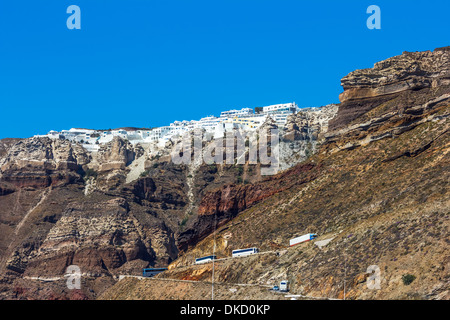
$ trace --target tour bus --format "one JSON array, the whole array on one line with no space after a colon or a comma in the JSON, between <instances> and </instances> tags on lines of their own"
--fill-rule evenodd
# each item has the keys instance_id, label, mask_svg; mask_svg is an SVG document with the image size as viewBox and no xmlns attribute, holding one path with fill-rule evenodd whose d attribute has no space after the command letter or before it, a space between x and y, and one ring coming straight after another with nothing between
<instances>
[{"instance_id":1,"label":"tour bus","mask_svg":"<svg viewBox=\"0 0 450 320\"><path fill-rule=\"evenodd\" d=\"M146 277L152 277L158 274L167 270L169 269L167 268L146 268L144 269L143 270L143 276Z\"/></svg>"},{"instance_id":2,"label":"tour bus","mask_svg":"<svg viewBox=\"0 0 450 320\"><path fill-rule=\"evenodd\" d=\"M317 238L317 234L310 233L305 235L304 235L300 237L295 238L290 240L290 245L291 247L298 244L308 241L310 241L316 238Z\"/></svg>"},{"instance_id":3,"label":"tour bus","mask_svg":"<svg viewBox=\"0 0 450 320\"><path fill-rule=\"evenodd\" d=\"M206 263L217 259L218 258L214 255L210 255L212 256L207 256L199 258L198 257L195 261L195 265L196 264Z\"/></svg>"},{"instance_id":4,"label":"tour bus","mask_svg":"<svg viewBox=\"0 0 450 320\"><path fill-rule=\"evenodd\" d=\"M257 248L248 248L246 249L241 249L233 250L232 253L232 257L246 256L248 255L255 254L259 252L259 249Z\"/></svg>"}]
</instances>

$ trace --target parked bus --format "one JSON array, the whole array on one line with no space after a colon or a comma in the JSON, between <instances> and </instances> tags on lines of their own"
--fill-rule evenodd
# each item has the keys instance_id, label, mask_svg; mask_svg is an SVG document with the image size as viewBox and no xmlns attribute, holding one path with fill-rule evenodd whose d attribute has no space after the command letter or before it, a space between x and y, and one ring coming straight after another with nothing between
<instances>
[{"instance_id":1,"label":"parked bus","mask_svg":"<svg viewBox=\"0 0 450 320\"><path fill-rule=\"evenodd\" d=\"M167 268L147 268L143 269L143 277L152 277L158 274L167 270L169 269Z\"/></svg>"},{"instance_id":2,"label":"parked bus","mask_svg":"<svg viewBox=\"0 0 450 320\"><path fill-rule=\"evenodd\" d=\"M290 240L290 245L291 247L298 244L308 241L310 241L316 238L317 236L317 234L314 234L311 233L304 235L300 237L295 238Z\"/></svg>"},{"instance_id":3,"label":"parked bus","mask_svg":"<svg viewBox=\"0 0 450 320\"><path fill-rule=\"evenodd\" d=\"M195 261L195 265L196 264L206 263L217 259L218 258L214 255L210 255L212 256L206 256L201 258L197 258Z\"/></svg>"},{"instance_id":4,"label":"parked bus","mask_svg":"<svg viewBox=\"0 0 450 320\"><path fill-rule=\"evenodd\" d=\"M246 256L248 255L255 254L259 252L258 248L249 248L245 249L241 249L233 250L232 253L232 257Z\"/></svg>"}]
</instances>

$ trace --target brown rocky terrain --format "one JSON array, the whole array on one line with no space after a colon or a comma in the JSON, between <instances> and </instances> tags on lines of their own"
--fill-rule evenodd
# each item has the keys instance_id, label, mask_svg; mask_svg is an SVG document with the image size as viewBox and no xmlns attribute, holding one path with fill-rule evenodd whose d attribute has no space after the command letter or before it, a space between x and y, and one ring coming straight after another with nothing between
<instances>
[{"instance_id":1,"label":"brown rocky terrain","mask_svg":"<svg viewBox=\"0 0 450 320\"><path fill-rule=\"evenodd\" d=\"M120 138L113 139L110 143L100 146L98 152L89 152L80 145L66 140L37 137L28 139L8 139L4 141L0 163L0 267L2 274L0 289L2 298L26 299L41 298L61 299L74 298L94 298L110 285L121 274L140 274L143 267L152 266L165 266L177 258L179 254L211 231L209 216L208 202L220 188L226 185L235 190L245 190L246 205L237 207L236 213L269 195L271 191L265 187L256 194L252 194L252 184L262 180L259 165L207 165L203 163L187 165L175 165L170 159L171 149L177 145L169 143L165 149L154 149L150 146L133 145ZM85 277L92 277L86 282L95 287L73 295L65 286L62 278L67 267L73 264L79 265ZM322 130L313 120L290 130L307 131L304 126L314 126L315 130ZM309 143L308 136L304 135L289 141L300 145ZM302 153L294 155L298 160L306 158L305 151L310 146L305 146ZM223 224L234 217L225 213ZM273 127L270 121L261 129ZM51 290L42 290L42 286L51 286ZM280 181L278 189L282 189L285 182ZM285 152L285 159L293 153Z\"/></svg>"},{"instance_id":2,"label":"brown rocky terrain","mask_svg":"<svg viewBox=\"0 0 450 320\"><path fill-rule=\"evenodd\" d=\"M449 142L450 85L439 77L448 73L448 48L432 52L405 54L386 63L378 63L374 69L364 70L364 85L378 88L380 74L390 74L394 68L417 85L389 92L374 90L370 96L355 96L339 105L339 110L316 153L304 162L279 175L252 185L243 190L227 186L216 191L199 211L214 217L209 224L217 220L217 230L210 233L171 264L168 272L161 274L158 278L198 281L208 283L212 281L212 264L193 265L195 258L215 253L220 260L215 263L214 281L230 285L247 284L271 286L286 278L290 281L292 293L319 298L376 299L450 299L449 210L450 205L449 190ZM431 73L420 73L415 81L416 73L399 70L408 64L393 65L394 61L409 61L411 57L417 60L425 59ZM381 277L380 290L367 289L368 267L373 265L379 268ZM232 249L254 247L268 253L246 258L230 259ZM318 233L319 239L289 248L289 239L309 232ZM246 207L247 188L254 188L255 192L265 188L264 194L271 194ZM117 291L115 286L105 292L104 297L112 297ZM170 290L174 284L167 282L160 291ZM220 223L227 214L233 217L230 221ZM277 188L278 181L286 182L285 188ZM298 170L309 167L315 170L314 175L308 170ZM288 183L291 176L299 183ZM346 84L345 90L352 90L353 86ZM408 283L406 275L415 280ZM249 292L247 299L256 297ZM144 295L148 292L144 289L139 293ZM348 79L360 71L343 78ZM183 298L178 294L172 298Z\"/></svg>"},{"instance_id":3,"label":"brown rocky terrain","mask_svg":"<svg viewBox=\"0 0 450 320\"><path fill-rule=\"evenodd\" d=\"M279 299L284 297L267 291L269 287L284 279L291 282L291 293L317 298L383 299L449 299L449 293L449 138L450 86L448 82L449 48L442 48L432 52L406 53L376 64L374 68L355 71L342 80L344 90L340 104L304 111L290 118L282 133L281 156L288 165L278 175L262 177L260 165L208 165L200 163L176 166L170 159L170 150L174 145L158 151L117 139L101 147L97 153L86 152L81 145L44 138L24 139L5 147L0 161L0 297L10 299L204 299L210 290L212 264L192 265L195 258L214 253L220 258L226 258L237 248L258 247L263 254L247 258L221 260L215 263L214 279L219 297L226 299ZM72 264L79 265L83 274L82 290L67 290L63 279L65 269ZM169 265L170 270L151 280L126 279L118 281L120 274L140 275L142 267ZM367 267L378 265L382 278L380 291L366 288ZM289 248L289 239L310 232L317 233L320 237L315 241ZM404 283L401 277L408 274L416 277L409 285ZM274 125L267 122L264 130Z\"/></svg>"},{"instance_id":4,"label":"brown rocky terrain","mask_svg":"<svg viewBox=\"0 0 450 320\"><path fill-rule=\"evenodd\" d=\"M87 162L88 156L83 148L71 145L69 142L61 140L52 140L48 138L30 138L32 139L21 140L9 148L7 153L0 162L1 170L1 181L18 187L43 188L60 184L74 183L79 176L76 171Z\"/></svg>"}]
</instances>

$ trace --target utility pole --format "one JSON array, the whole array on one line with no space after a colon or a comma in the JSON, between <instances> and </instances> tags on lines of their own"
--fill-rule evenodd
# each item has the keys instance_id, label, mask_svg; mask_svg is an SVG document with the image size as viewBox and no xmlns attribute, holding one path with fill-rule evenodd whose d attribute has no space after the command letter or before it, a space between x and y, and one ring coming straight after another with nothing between
<instances>
[{"instance_id":1,"label":"utility pole","mask_svg":"<svg viewBox=\"0 0 450 320\"><path fill-rule=\"evenodd\" d=\"M346 286L347 268L347 239L345 239L344 250L344 295L343 299L346 300Z\"/></svg>"},{"instance_id":2,"label":"utility pole","mask_svg":"<svg viewBox=\"0 0 450 320\"><path fill-rule=\"evenodd\" d=\"M214 300L214 281L215 263L215 259L216 241L216 212L214 215L214 223L213 242L213 250L212 269L212 285L211 300Z\"/></svg>"},{"instance_id":3,"label":"utility pole","mask_svg":"<svg viewBox=\"0 0 450 320\"><path fill-rule=\"evenodd\" d=\"M347 256L345 250L344 253L344 300L346 300L346 280L347 264Z\"/></svg>"},{"instance_id":4,"label":"utility pole","mask_svg":"<svg viewBox=\"0 0 450 320\"><path fill-rule=\"evenodd\" d=\"M212 285L211 300L214 300L214 266L215 268L214 263L214 258L212 264ZM214 243L213 254L214 256L215 250L215 245Z\"/></svg>"}]
</instances>

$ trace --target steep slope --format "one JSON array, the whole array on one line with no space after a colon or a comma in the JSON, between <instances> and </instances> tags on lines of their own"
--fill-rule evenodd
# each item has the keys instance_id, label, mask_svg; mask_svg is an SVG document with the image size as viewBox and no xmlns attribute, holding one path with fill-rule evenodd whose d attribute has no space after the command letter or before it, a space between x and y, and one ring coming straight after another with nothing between
<instances>
[{"instance_id":1,"label":"steep slope","mask_svg":"<svg viewBox=\"0 0 450 320\"><path fill-rule=\"evenodd\" d=\"M119 138L101 146L97 152L89 152L81 145L58 139L38 138L25 139L5 144L0 159L0 297L10 299L62 299L123 298L143 296L132 290L144 290L144 296L159 298L182 298L183 290L190 290L183 284L178 291L170 279L204 281L206 285L195 283L204 291L211 279L211 265L191 266L194 258L215 252L219 257L228 257L233 249L254 246L269 252L249 258L226 259L216 264L215 280L224 286L223 298L280 298L260 290L282 279L291 281L291 292L317 297L382 298L401 298L448 299L449 275L448 241L449 175L449 47L420 53L406 53L376 64L374 68L356 71L343 79L344 92L341 96L341 104L303 111L290 118L286 127L281 129L281 173L268 177L261 176L261 165L237 164L209 165L194 161L189 164L175 165L170 156L180 141L169 142L164 148L136 145ZM154 286L138 286L132 281L115 283L121 274L139 275L143 267L168 265L171 270L157 277L167 279ZM72 291L66 288L64 278L66 266L77 264L83 273L82 290ZM368 290L365 282L369 265L378 265L382 276L381 290ZM319 233L319 242L288 248L289 239L308 232ZM227 290L237 284L256 285L247 295L240 288L235 296ZM417 277L409 286L402 283L402 276L408 274ZM269 120L260 130L276 127ZM258 139L258 131L250 139ZM194 291L188 297L197 297Z\"/></svg>"},{"instance_id":2,"label":"steep slope","mask_svg":"<svg viewBox=\"0 0 450 320\"><path fill-rule=\"evenodd\" d=\"M232 214L224 212L222 224L233 218L235 214L271 195L276 191L264 187L257 191L258 183L263 180L260 164L208 164L194 161L189 164L175 165L170 156L181 140L170 141L166 146L132 144L120 138L99 146L98 151L90 152L80 144L58 139L37 137L29 139L7 140L1 143L0 175L0 297L10 299L73 299L96 298L122 274L140 274L143 267L168 265L190 246L195 244L210 232L210 200L224 185L245 198L245 202L238 204ZM283 167L290 167L314 152L319 136L326 132L327 123L323 119L332 118L338 109L325 107L318 110L307 110L291 119L292 126L280 129L287 138L281 142ZM75 294L66 288L64 280L65 269L72 264L78 265L87 281L83 290ZM279 179L277 190L281 190L294 183L295 179ZM264 130L275 125L269 121L260 129ZM254 132L251 139L257 139L259 132ZM211 142L206 140L203 146L205 150ZM224 144L224 154L228 147Z\"/></svg>"},{"instance_id":3,"label":"steep slope","mask_svg":"<svg viewBox=\"0 0 450 320\"><path fill-rule=\"evenodd\" d=\"M336 118L332 120L317 153L304 162L285 172L247 187L227 186L211 192L204 197L199 210L203 217L191 232L205 233L172 263L169 270L157 278L211 282L212 276L211 265L191 265L196 258L214 253L220 258L230 257L233 249L255 247L267 253L247 258L219 260L215 264L215 281L228 284L274 285L278 280L289 279L292 293L316 297L363 299L450 299L449 212L450 151L449 118L450 112L449 47L432 52L408 53L376 64L374 68L355 72L344 78L344 91ZM373 290L366 287L369 266L376 266L380 272L380 290ZM289 248L289 239L310 232L319 234L318 240ZM171 290L174 283L167 281L154 290ZM119 287L114 286L105 292L104 297L114 297ZM140 294L146 296L145 288L139 286ZM129 295L136 295L131 286ZM263 195L254 201L261 190ZM191 297L201 299L200 294ZM179 295L171 298L183 298Z\"/></svg>"}]
</instances>

